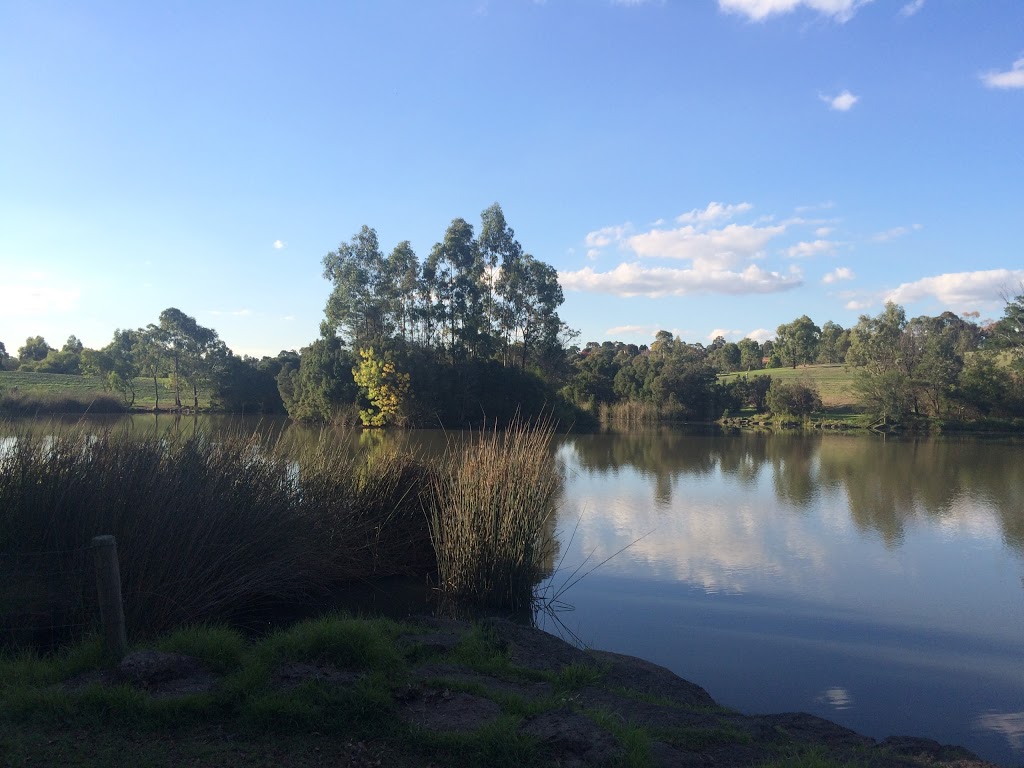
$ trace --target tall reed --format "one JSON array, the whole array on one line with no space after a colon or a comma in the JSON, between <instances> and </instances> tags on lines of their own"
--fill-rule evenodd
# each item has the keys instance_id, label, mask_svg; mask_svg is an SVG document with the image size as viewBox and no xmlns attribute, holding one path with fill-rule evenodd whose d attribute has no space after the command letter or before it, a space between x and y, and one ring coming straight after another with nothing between
<instances>
[{"instance_id":1,"label":"tall reed","mask_svg":"<svg viewBox=\"0 0 1024 768\"><path fill-rule=\"evenodd\" d=\"M549 418L532 423L516 418L504 432L482 430L460 445L451 442L444 466L435 479L431 503L430 528L437 559L439 586L444 594L486 606L519 609L529 603L533 586L539 579L554 544L545 523L552 514L562 478L550 450L555 426Z\"/></svg>"},{"instance_id":2,"label":"tall reed","mask_svg":"<svg viewBox=\"0 0 1024 768\"><path fill-rule=\"evenodd\" d=\"M112 534L117 538L128 629L134 634L158 632L184 623L245 618L254 612L321 593L342 582L421 568L420 574L432 570L433 559L420 490L429 487L428 470L406 453L349 453L325 435L308 450L266 440L259 434L216 436L132 435L126 431L92 434L84 428L55 427L49 431L18 430L0 444L0 564L22 562L12 556L29 552L67 553L61 568L81 570L80 588L87 597L93 590L88 560L81 552L96 534ZM0 592L20 588L0 573ZM0 615L0 629L12 619Z\"/></svg>"}]
</instances>

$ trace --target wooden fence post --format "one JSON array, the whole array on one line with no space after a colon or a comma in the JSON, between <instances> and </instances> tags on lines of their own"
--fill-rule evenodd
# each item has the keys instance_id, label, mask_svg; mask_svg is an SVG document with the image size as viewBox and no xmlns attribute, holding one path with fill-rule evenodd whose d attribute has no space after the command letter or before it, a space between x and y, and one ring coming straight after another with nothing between
<instances>
[{"instance_id":1,"label":"wooden fence post","mask_svg":"<svg viewBox=\"0 0 1024 768\"><path fill-rule=\"evenodd\" d=\"M100 613L103 629L106 652L118 662L127 654L127 644L116 541L113 535L103 535L92 538L96 573Z\"/></svg>"}]
</instances>

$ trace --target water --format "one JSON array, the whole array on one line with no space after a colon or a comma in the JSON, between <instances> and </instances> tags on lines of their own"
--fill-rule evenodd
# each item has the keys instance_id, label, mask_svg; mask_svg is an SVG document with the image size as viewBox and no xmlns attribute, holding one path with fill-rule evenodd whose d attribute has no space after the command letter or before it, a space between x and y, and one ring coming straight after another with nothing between
<instances>
[{"instance_id":1,"label":"water","mask_svg":"<svg viewBox=\"0 0 1024 768\"><path fill-rule=\"evenodd\" d=\"M547 583L549 594L566 585L577 566L585 576L560 597L574 609L539 619L549 632L575 635L589 646L643 657L705 687L718 702L747 713L808 711L880 739L901 733L961 744L989 760L1014 767L1024 760L1024 441L985 439L885 439L874 436L820 435L688 434L670 429L630 434L562 437L555 452L566 478L556 525L560 541L559 570ZM365 433L366 443L401 440L428 452L443 449L446 437L438 432L382 433ZM192 430L197 422L160 418L161 429ZM238 427L238 420L199 420L200 428ZM284 428L279 421L246 423L268 433ZM154 420L135 417L131 429L150 430ZM384 605L391 590L381 588L374 605Z\"/></svg>"},{"instance_id":2,"label":"water","mask_svg":"<svg viewBox=\"0 0 1024 768\"><path fill-rule=\"evenodd\" d=\"M895 441L873 437L759 435L713 436L651 431L642 434L569 436L558 449L568 475L559 521L563 571L551 580L558 585L579 562L603 563L565 594L576 610L559 615L565 627L589 645L650 659L705 687L720 703L748 713L810 711L877 738L902 733L962 744L986 758L1007 765L1024 764L1024 444L1002 441L928 439Z\"/></svg>"}]
</instances>

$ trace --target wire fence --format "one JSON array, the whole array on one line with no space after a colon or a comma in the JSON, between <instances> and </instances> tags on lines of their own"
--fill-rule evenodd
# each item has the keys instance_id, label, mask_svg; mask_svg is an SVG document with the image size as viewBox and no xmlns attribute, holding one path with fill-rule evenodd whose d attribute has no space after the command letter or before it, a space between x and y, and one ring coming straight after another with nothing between
<instances>
[{"instance_id":1,"label":"wire fence","mask_svg":"<svg viewBox=\"0 0 1024 768\"><path fill-rule=\"evenodd\" d=\"M23 648L49 649L80 641L97 630L99 626L96 591L96 581L92 546L77 549L29 552L0 553L0 648L14 649Z\"/></svg>"}]
</instances>

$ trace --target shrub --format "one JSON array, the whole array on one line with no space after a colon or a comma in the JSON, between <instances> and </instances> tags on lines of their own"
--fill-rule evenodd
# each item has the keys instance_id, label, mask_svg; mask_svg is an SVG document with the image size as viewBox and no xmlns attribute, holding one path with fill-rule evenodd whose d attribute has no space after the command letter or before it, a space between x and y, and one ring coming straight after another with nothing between
<instances>
[{"instance_id":1,"label":"shrub","mask_svg":"<svg viewBox=\"0 0 1024 768\"><path fill-rule=\"evenodd\" d=\"M786 382L773 378L765 400L772 415L782 415L786 414L804 417L822 408L821 398L817 390L812 384L805 382Z\"/></svg>"}]
</instances>

